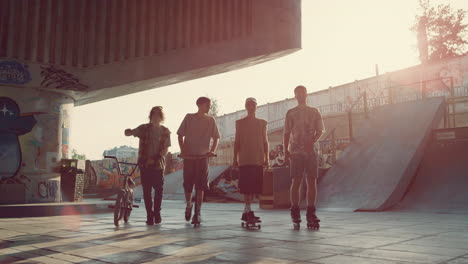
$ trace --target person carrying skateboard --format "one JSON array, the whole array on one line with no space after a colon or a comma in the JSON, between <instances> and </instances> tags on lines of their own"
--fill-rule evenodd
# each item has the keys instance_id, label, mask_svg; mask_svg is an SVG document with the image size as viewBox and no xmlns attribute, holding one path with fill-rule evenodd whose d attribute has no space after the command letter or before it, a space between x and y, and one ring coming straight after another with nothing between
<instances>
[{"instance_id":1,"label":"person carrying skateboard","mask_svg":"<svg viewBox=\"0 0 468 264\"><path fill-rule=\"evenodd\" d=\"M194 186L196 191L196 201L195 208L192 220L192 224L199 224L201 220L200 210L202 206L204 191L209 189L208 175L209 171L209 157L213 157L217 147L220 137L217 125L215 120L212 116L208 115L211 105L211 100L206 97L199 97L196 102L198 109L196 113L186 115L177 132L178 136L178 140L181 152L181 157L184 158L183 178L184 180L183 184L186 201L185 217L186 221L190 220L192 212L192 193ZM211 138L213 141L210 148Z\"/></svg>"},{"instance_id":2,"label":"person carrying skateboard","mask_svg":"<svg viewBox=\"0 0 468 264\"><path fill-rule=\"evenodd\" d=\"M299 205L299 191L300 185L305 174L307 186L307 211L306 215L308 223L308 227L317 228L319 220L316 215L316 201L318 168L318 152L315 144L321 136L324 131L324 124L320 112L315 108L307 105L307 89L303 86L297 86L294 91L298 106L288 110L285 120L283 141L285 149L285 159L290 165L291 184L290 189L291 217L294 223L298 225L301 219ZM315 222L316 226L312 226Z\"/></svg>"},{"instance_id":3,"label":"person carrying skateboard","mask_svg":"<svg viewBox=\"0 0 468 264\"><path fill-rule=\"evenodd\" d=\"M262 193L262 187L264 168L268 168L268 161L269 157L268 153L267 126L267 121L256 117L257 103L256 98L247 98L245 102L245 107L248 113L247 117L241 119L236 121L236 130L234 148L234 154L233 167L238 167L240 172L239 185L240 193L244 195L245 208L241 218L242 221L248 222L261 222L251 209L251 203L254 196Z\"/></svg>"},{"instance_id":4,"label":"person carrying skateboard","mask_svg":"<svg viewBox=\"0 0 468 264\"><path fill-rule=\"evenodd\" d=\"M143 191L143 197L147 214L147 219L146 224L151 225L161 223L161 214L160 214L163 192L165 161L165 157L168 152L168 148L171 146L169 129L161 124L165 118L162 106L156 106L151 109L149 116L150 123L140 125L134 129L125 129L125 136L133 136L139 138L139 145L138 164L140 168L141 180ZM154 204L152 197L152 189L155 189Z\"/></svg>"}]
</instances>

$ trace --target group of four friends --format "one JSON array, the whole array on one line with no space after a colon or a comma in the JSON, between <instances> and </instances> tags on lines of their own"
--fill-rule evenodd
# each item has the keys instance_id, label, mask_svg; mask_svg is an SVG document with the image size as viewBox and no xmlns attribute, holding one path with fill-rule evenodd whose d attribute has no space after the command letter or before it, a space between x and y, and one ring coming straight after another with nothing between
<instances>
[{"instance_id":1,"label":"group of four friends","mask_svg":"<svg viewBox=\"0 0 468 264\"><path fill-rule=\"evenodd\" d=\"M291 179L290 193L291 207L291 216L293 221L300 220L299 197L300 184L305 176L307 185L307 221L318 220L315 207L316 201L318 169L318 152L316 143L324 131L323 121L320 112L315 108L307 105L307 89L303 86L297 86L294 91L298 105L287 112L284 127L283 141L285 152L285 160L289 163ZM206 97L200 97L196 102L198 109L196 113L186 115L177 132L181 156L184 160L183 165L183 185L186 202L185 219L194 223L201 223L200 211L203 200L204 191L209 190L209 158L215 156L220 136L215 119L208 114L211 106L211 100ZM246 98L245 105L247 116L236 121L236 126L233 167L239 167L239 192L244 195L245 207L242 217L243 221L260 222L259 217L255 216L251 208L251 202L256 195L261 194L264 169L268 167L268 152L267 121L256 117L257 103L256 98ZM139 137L139 151L138 162L144 199L147 215L147 225L161 224L161 208L164 180L165 158L171 145L170 138L170 130L161 124L165 118L162 106L156 106L151 109L149 116L149 123L141 125L134 129L125 129L125 135ZM193 189L195 189L195 204L193 207L192 198ZM152 199L153 188L156 193Z\"/></svg>"}]
</instances>

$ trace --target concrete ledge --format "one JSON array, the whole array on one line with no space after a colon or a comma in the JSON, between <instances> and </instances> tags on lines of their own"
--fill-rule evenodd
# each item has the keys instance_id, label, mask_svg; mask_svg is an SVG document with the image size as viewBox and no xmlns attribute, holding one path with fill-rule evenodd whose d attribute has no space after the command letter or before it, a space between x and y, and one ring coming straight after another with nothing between
<instances>
[{"instance_id":1,"label":"concrete ledge","mask_svg":"<svg viewBox=\"0 0 468 264\"><path fill-rule=\"evenodd\" d=\"M51 203L25 204L0 205L0 218L34 217L69 215L90 214L111 212L114 210L108 208L109 205L113 205L115 201L104 201L100 199L91 199L81 202L73 202Z\"/></svg>"}]
</instances>

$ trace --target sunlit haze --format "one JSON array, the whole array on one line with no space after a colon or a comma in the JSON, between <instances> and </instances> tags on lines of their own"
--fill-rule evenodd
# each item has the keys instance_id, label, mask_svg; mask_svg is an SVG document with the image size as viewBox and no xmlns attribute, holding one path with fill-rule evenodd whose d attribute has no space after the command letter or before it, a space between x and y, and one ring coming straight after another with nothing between
<instances>
[{"instance_id":1,"label":"sunlit haze","mask_svg":"<svg viewBox=\"0 0 468 264\"><path fill-rule=\"evenodd\" d=\"M136 138L124 136L124 128L134 128L140 124L148 122L148 115L152 106L160 105L164 107L167 121L163 124L172 131L172 142L171 153L180 150L177 144L176 131L185 114L196 111L195 101L200 96L207 96L218 99L220 115L243 109L245 97L255 97L259 104L277 101L292 97L294 87L301 83L311 92L369 77L375 76L375 65L378 64L380 73L393 71L418 64L415 34L410 29L418 9L418 0L356 0L352 1L340 0L302 0L302 50L282 58L248 68L181 83L134 94L74 108L71 129L71 148L86 155L87 159L101 159L104 150L122 145L139 146ZM468 9L468 1L464 0L432 1L450 3L455 9Z\"/></svg>"}]
</instances>

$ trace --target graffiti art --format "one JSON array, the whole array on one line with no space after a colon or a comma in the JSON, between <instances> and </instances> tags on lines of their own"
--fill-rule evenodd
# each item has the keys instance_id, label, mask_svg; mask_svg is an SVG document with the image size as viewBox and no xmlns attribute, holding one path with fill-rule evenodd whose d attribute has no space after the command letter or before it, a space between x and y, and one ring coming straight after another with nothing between
<instances>
[{"instance_id":1,"label":"graffiti art","mask_svg":"<svg viewBox=\"0 0 468 264\"><path fill-rule=\"evenodd\" d=\"M21 149L18 137L30 132L36 124L36 119L32 116L20 116L20 109L16 102L10 98L6 97L0 97L0 180L12 177L16 175L20 168L22 160Z\"/></svg>"},{"instance_id":2,"label":"graffiti art","mask_svg":"<svg viewBox=\"0 0 468 264\"><path fill-rule=\"evenodd\" d=\"M62 89L66 90L81 91L87 90L89 87L83 84L75 77L71 74L63 70L50 65L51 66L41 66L41 77L43 77L43 81L41 82L41 86L48 88Z\"/></svg>"},{"instance_id":3,"label":"graffiti art","mask_svg":"<svg viewBox=\"0 0 468 264\"><path fill-rule=\"evenodd\" d=\"M278 144L280 145L276 145L276 147L270 151L269 155L270 165L273 167L282 167L286 165L285 160L283 146L282 144Z\"/></svg>"},{"instance_id":4,"label":"graffiti art","mask_svg":"<svg viewBox=\"0 0 468 264\"><path fill-rule=\"evenodd\" d=\"M0 61L0 83L7 84L19 84L21 85L31 81L31 75L30 73L27 65L24 65L15 61Z\"/></svg>"}]
</instances>

